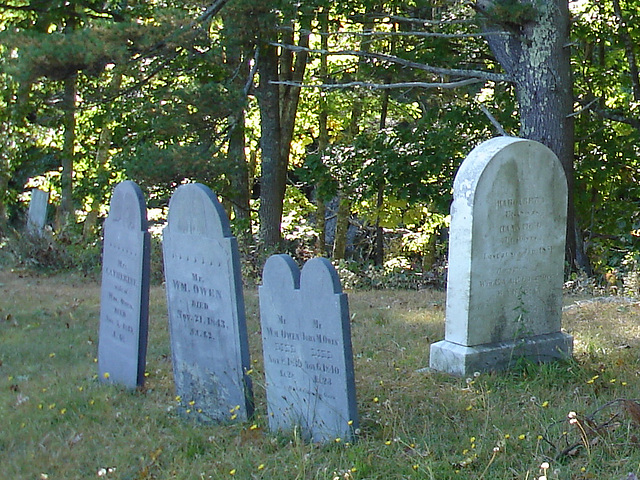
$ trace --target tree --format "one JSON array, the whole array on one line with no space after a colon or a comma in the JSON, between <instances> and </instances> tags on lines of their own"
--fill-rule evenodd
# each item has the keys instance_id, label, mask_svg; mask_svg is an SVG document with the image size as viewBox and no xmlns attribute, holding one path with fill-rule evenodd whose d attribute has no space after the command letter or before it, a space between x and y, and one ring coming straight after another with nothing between
<instances>
[{"instance_id":1,"label":"tree","mask_svg":"<svg viewBox=\"0 0 640 480\"><path fill-rule=\"evenodd\" d=\"M286 180L291 146L300 93L299 84L303 78L307 63L307 51L312 7L294 6L285 1L283 6L285 30L281 34L277 28L277 17L273 8L263 11L260 17L260 32L257 40L259 85L256 90L260 110L261 126L261 138L260 142L261 156L260 203L260 240L265 247L271 247L280 243L282 210L286 187ZM294 56L291 51L285 50L279 51L275 45L283 34L291 42L294 38L294 26L296 20L301 21L301 26L298 32L300 51ZM283 86L279 81L293 82Z\"/></svg>"},{"instance_id":2,"label":"tree","mask_svg":"<svg viewBox=\"0 0 640 480\"><path fill-rule=\"evenodd\" d=\"M258 71L260 80L256 92L260 109L261 129L260 140L261 162L260 192L260 241L267 247L276 246L281 240L280 224L282 216L282 208L286 184L287 160L283 156L281 141L282 132L280 110L281 106L279 88L277 84L279 77L279 58L277 49L272 43L278 38L273 15L264 15L268 20L262 27L258 41Z\"/></svg>"},{"instance_id":3,"label":"tree","mask_svg":"<svg viewBox=\"0 0 640 480\"><path fill-rule=\"evenodd\" d=\"M442 59L442 50L437 49L441 59L433 56L418 59L413 51L411 57L386 54L372 50L346 50L332 53L340 55L353 55L375 61L398 65L431 74L433 79L440 78L442 87L464 87L477 81L509 82L514 84L519 107L520 136L539 141L555 151L564 168L570 192L573 192L574 165L573 150L574 135L573 118L573 98L570 49L570 19L566 0L552 0L541 2L530 0L477 0L473 5L483 26L483 34L496 59L504 69L504 73L491 73L491 62L476 50L471 52L466 46L458 50L459 54ZM572 195L569 200L567 247L567 257L572 267L589 269L588 261L582 253L581 240L576 228L574 203ZM416 5L401 10L406 16L386 15L390 22L404 27L408 24L415 26L413 31L399 31L403 36L420 34L416 26L449 25L454 22L436 21L411 17L411 7L420 12L420 8ZM386 86L381 82L369 83L368 87L379 88L436 87L437 81L429 82L409 82ZM441 39L470 36L463 34L430 33L436 44ZM347 85L366 85L363 81ZM374 18L384 18L385 14L379 13ZM441 80L446 77L454 79L448 82ZM451 60L458 62L457 67Z\"/></svg>"},{"instance_id":4,"label":"tree","mask_svg":"<svg viewBox=\"0 0 640 480\"><path fill-rule=\"evenodd\" d=\"M113 3L98 1L72 2L49 2L35 1L26 6L16 2L0 3L0 12L6 20L2 38L6 48L4 52L8 71L19 86L20 98L14 105L25 112L24 116L31 124L45 126L57 140L55 154L60 162L61 214L72 218L76 208L88 208L103 201L111 183L119 176L105 176L102 168L106 163L105 152L109 152L111 140L123 147L123 122L102 136L99 131L111 128L106 112L113 110L123 113L124 118L132 119L144 96L141 92L171 64L174 68L173 75L186 64L192 69L194 56L202 65L213 49L207 43L203 27L229 0L216 0L202 11L200 2L165 2L161 4L142 2ZM200 118L211 117L214 128L218 126L220 115L207 112ZM112 79L121 78L122 89L113 86ZM99 155L85 150L91 145L96 145ZM91 187L98 180L107 182L100 188ZM201 140L205 136L196 134L189 137ZM55 131L60 123L64 126L63 132ZM120 111L121 106L129 106L129 112ZM203 88L200 94L207 95L207 88ZM78 161L81 165L81 172L76 171ZM194 19L194 10L202 12ZM99 166L91 165L96 158ZM214 143L207 139L205 145Z\"/></svg>"},{"instance_id":5,"label":"tree","mask_svg":"<svg viewBox=\"0 0 640 480\"><path fill-rule=\"evenodd\" d=\"M567 258L573 268L580 268L591 271L581 245L582 239L576 224L574 199L574 137L573 112L573 87L571 71L570 32L570 16L566 0L531 1L477 0L475 6L485 19L487 30L501 29L503 33L499 35L487 35L487 41L497 59L515 85L519 108L520 136L541 142L550 148L558 157L563 166L567 179L569 196L567 236Z\"/></svg>"},{"instance_id":6,"label":"tree","mask_svg":"<svg viewBox=\"0 0 640 480\"><path fill-rule=\"evenodd\" d=\"M3 3L0 8L7 20L2 36L7 45L9 71L20 85L19 91L23 97L17 102L25 107L29 103L26 118L32 123L43 123L39 110L44 106L33 100L35 91L46 93L45 102L60 109L54 114L61 117L60 122L63 127L62 138L59 148L61 199L58 215L58 226L62 226L74 218L75 211L73 195L74 166L77 146L76 138L78 83L78 73L84 71L94 76L107 62L107 49L98 47L88 30L93 20L103 15L103 20L107 20L110 12L105 11L101 2L83 2L81 6L73 2L33 2L28 5Z\"/></svg>"},{"instance_id":7,"label":"tree","mask_svg":"<svg viewBox=\"0 0 640 480\"><path fill-rule=\"evenodd\" d=\"M638 267L634 257L640 246L640 239L637 235L640 221L636 212L640 193L638 182L640 127L637 112L637 46L640 35L638 24L640 5L629 1L608 1L604 2L585 2L574 8L574 70L577 111L574 117L576 122L576 202L577 212L582 221L588 253L597 274L608 275L617 271L620 276L626 270Z\"/></svg>"}]
</instances>

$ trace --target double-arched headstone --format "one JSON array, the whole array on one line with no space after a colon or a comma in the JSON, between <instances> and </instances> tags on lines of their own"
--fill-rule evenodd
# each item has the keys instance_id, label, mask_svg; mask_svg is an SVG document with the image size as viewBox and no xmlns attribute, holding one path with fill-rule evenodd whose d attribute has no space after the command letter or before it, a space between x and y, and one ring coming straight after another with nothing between
<instances>
[{"instance_id":1,"label":"double-arched headstone","mask_svg":"<svg viewBox=\"0 0 640 480\"><path fill-rule=\"evenodd\" d=\"M297 427L304 438L317 442L333 441L337 438L352 439L358 424L348 303L346 295L342 292L338 276L332 264L326 258L315 258L307 261L301 272L289 255L274 255L267 260L263 273L263 283L259 290L269 426L273 431L290 431Z\"/></svg>"}]
</instances>

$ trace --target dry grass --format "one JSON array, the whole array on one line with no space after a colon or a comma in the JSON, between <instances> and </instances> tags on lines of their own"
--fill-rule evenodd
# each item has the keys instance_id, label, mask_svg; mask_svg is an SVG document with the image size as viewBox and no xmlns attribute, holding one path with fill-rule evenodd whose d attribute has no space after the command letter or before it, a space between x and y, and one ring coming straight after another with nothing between
<instances>
[{"instance_id":1,"label":"dry grass","mask_svg":"<svg viewBox=\"0 0 640 480\"><path fill-rule=\"evenodd\" d=\"M640 345L639 305L635 303L584 303L565 311L565 328L577 338L574 360L541 366L523 363L514 371L503 374L484 374L465 380L420 370L428 365L429 344L442 338L444 330L444 294L440 292L379 291L349 293L361 434L354 446L338 442L324 446L304 444L295 436L271 435L266 430L257 294L254 288L245 293L254 372L257 413L251 423L230 425L197 425L175 415L164 293L158 286L152 289L147 385L144 391L130 392L100 384L95 377L99 302L99 287L94 280L71 275L50 277L24 276L0 269L0 395L0 479L205 479L210 478L273 479L535 479L544 474L550 479L626 478L627 473L640 471L640 413L634 400L640 397L638 349ZM576 412L573 423L566 415Z\"/></svg>"}]
</instances>

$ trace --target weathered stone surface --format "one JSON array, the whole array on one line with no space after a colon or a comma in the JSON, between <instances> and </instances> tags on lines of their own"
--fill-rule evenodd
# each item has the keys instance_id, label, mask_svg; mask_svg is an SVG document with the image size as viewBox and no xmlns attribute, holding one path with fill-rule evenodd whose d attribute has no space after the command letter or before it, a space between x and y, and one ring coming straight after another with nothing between
<instances>
[{"instance_id":1,"label":"weathered stone surface","mask_svg":"<svg viewBox=\"0 0 640 480\"><path fill-rule=\"evenodd\" d=\"M253 412L251 381L246 374L250 366L244 303L237 241L232 235L226 213L211 190L202 184L186 184L176 189L170 201L168 219L163 236L163 247L173 366L176 390L183 403L183 409L205 421L246 420Z\"/></svg>"},{"instance_id":2,"label":"weathered stone surface","mask_svg":"<svg viewBox=\"0 0 640 480\"><path fill-rule=\"evenodd\" d=\"M330 262L322 257L309 260L300 272L294 261L287 255L274 255L265 263L262 286L259 291L269 424L273 431L291 431L297 427L304 438L316 442L333 441L337 438L352 439L358 423L348 303L346 295L342 293L338 276Z\"/></svg>"},{"instance_id":3,"label":"weathered stone surface","mask_svg":"<svg viewBox=\"0 0 640 480\"><path fill-rule=\"evenodd\" d=\"M49 193L39 189L33 189L31 192L31 196L28 213L27 224L27 230L32 233L38 234L42 232L46 224L48 208Z\"/></svg>"},{"instance_id":4,"label":"weathered stone surface","mask_svg":"<svg viewBox=\"0 0 640 480\"><path fill-rule=\"evenodd\" d=\"M548 148L537 142L509 137L499 137L486 142L474 149L460 167L454 182L454 199L451 211L451 218L445 340L431 346L431 368L461 375L477 371L502 369L521 355L539 361L571 355L572 338L560 332L567 203L567 190L565 174L556 156Z\"/></svg>"},{"instance_id":5,"label":"weathered stone surface","mask_svg":"<svg viewBox=\"0 0 640 480\"><path fill-rule=\"evenodd\" d=\"M143 385L146 360L148 321L150 263L150 238L147 229L147 212L142 192L134 182L126 181L117 185L112 196L109 215L104 224L104 235L98 363L100 378L104 381L116 383L132 388Z\"/></svg>"}]
</instances>

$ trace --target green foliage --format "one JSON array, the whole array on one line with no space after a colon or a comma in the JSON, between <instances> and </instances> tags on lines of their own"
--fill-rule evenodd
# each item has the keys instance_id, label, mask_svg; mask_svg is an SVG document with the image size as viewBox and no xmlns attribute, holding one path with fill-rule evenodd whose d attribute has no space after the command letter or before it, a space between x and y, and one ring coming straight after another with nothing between
<instances>
[{"instance_id":1,"label":"green foliage","mask_svg":"<svg viewBox=\"0 0 640 480\"><path fill-rule=\"evenodd\" d=\"M351 144L338 144L322 156L318 154L307 156L301 175L307 181L320 185L319 195L329 199L339 188L355 195L354 200L363 201L376 197L380 183L385 183L385 194L406 202L406 207L428 202L440 213L446 213L450 202L453 178L466 150L490 135L486 129L479 129L471 122L478 121L478 114L463 106L442 112L432 108L417 120L399 123L382 131L366 131L358 135ZM416 224L410 221L405 223Z\"/></svg>"},{"instance_id":2,"label":"green foliage","mask_svg":"<svg viewBox=\"0 0 640 480\"><path fill-rule=\"evenodd\" d=\"M41 234L24 231L11 230L3 240L2 250L4 255L9 257L8 262L17 268L29 271L51 273L72 270L95 275L99 273L101 262L101 244L98 240L87 241L78 234L71 231L66 231L54 233L46 230Z\"/></svg>"},{"instance_id":3,"label":"green foliage","mask_svg":"<svg viewBox=\"0 0 640 480\"><path fill-rule=\"evenodd\" d=\"M21 268L32 269L46 271L59 271L69 269L72 265L71 258L66 249L57 243L50 234L40 235L27 232L19 232L14 230L7 235L3 240L2 250L4 255L8 255L11 263L16 265Z\"/></svg>"},{"instance_id":4,"label":"green foliage","mask_svg":"<svg viewBox=\"0 0 640 480\"><path fill-rule=\"evenodd\" d=\"M421 272L421 266L411 262L407 257L391 255L390 259L386 261L384 265L376 266L369 262L365 263L357 261L340 260L335 266L341 281L343 288L351 290L378 290L393 289L418 290L430 287L441 288L445 285L443 272Z\"/></svg>"},{"instance_id":5,"label":"green foliage","mask_svg":"<svg viewBox=\"0 0 640 480\"><path fill-rule=\"evenodd\" d=\"M9 8L3 16L1 59L5 67L2 79L10 90L6 102L9 126L19 127L22 140L11 154L11 161L0 170L16 172L9 190L14 198L24 187L28 178L47 178L56 193L62 141L59 80L76 75L79 92L76 134L74 204L80 208L98 207L105 203L114 184L125 177L134 178L163 201L168 200L167 192L186 178L192 178L214 186L227 194L229 182L220 178L232 170L215 141L227 128L225 117L240 98L223 83L229 74L204 29L194 27L193 18L202 6L197 2L165 2L161 4L141 2L111 5L100 2L83 2L82 7L66 2L51 2L13 10ZM100 133L108 128L113 130L112 144L100 145ZM121 90L110 85L115 77L123 77ZM100 153L106 160L96 161L99 149L108 150ZM191 163L180 173L182 163Z\"/></svg>"},{"instance_id":6,"label":"green foliage","mask_svg":"<svg viewBox=\"0 0 640 480\"><path fill-rule=\"evenodd\" d=\"M482 12L486 15L493 21L500 24L505 24L511 26L522 26L534 20L538 14L535 2L524 1L520 0L496 0L491 3L489 8Z\"/></svg>"},{"instance_id":7,"label":"green foliage","mask_svg":"<svg viewBox=\"0 0 640 480\"><path fill-rule=\"evenodd\" d=\"M586 107L576 119L576 157L575 170L576 188L575 192L577 215L585 235L585 243L596 273L603 277L614 269L623 277L630 267L626 261L640 250L637 231L640 227L640 218L637 213L640 196L638 185L640 130L629 120L636 117L637 102L631 87L631 77L621 30L611 2L584 2L575 13L574 35L579 46L575 49L574 70L576 95L580 104ZM633 19L639 18L640 11L637 5L627 2L621 2L626 22L626 32L635 44L640 38L640 31Z\"/></svg>"},{"instance_id":8,"label":"green foliage","mask_svg":"<svg viewBox=\"0 0 640 480\"><path fill-rule=\"evenodd\" d=\"M0 153L0 210L15 220L24 208L19 199L26 185L45 184L58 199L62 143L61 80L75 74L79 90L76 135L74 203L81 219L92 205L103 211L114 183L128 177L143 185L152 206L164 206L175 186L185 181L202 181L226 199L237 197L236 175L248 168L227 154L233 115L247 113L246 152L257 160L250 168L251 179L260 169L260 154L255 154L260 132L251 71L260 26L279 24L282 39L292 26L294 42L301 27L320 30L320 12L328 16L327 40L330 51L366 49L437 67L500 71L483 38L464 36L478 33L478 23L470 6L462 2L392 0L383 5L365 0L343 3L318 0L301 4L287 0L257 3L249 0L231 1L218 17L201 24L194 22L205 5L200 1L126 2L39 0L14 8L0 6L0 133L4 140ZM445 246L432 243L438 229L427 227L435 215L441 219L448 213L452 179L461 160L475 145L495 134L476 102L484 103L509 133L517 133L517 112L511 86L489 82L450 91L401 88L386 93L376 89L305 89L301 97L292 146L292 164L304 190L328 201L342 190L353 200L353 211L368 229L378 224L387 229L387 252L426 267L434 250L441 259ZM610 1L572 2L573 64L577 109L585 108L576 117L575 206L589 256L599 276L615 270L623 277L630 268L628 261L640 250L638 205L640 201L638 106L623 35L627 35L636 53L640 38L640 6L622 0L622 26ZM311 51L305 83L448 81L457 79L372 59L343 55L327 57L327 72L321 73L321 52ZM299 195L287 200L285 226L290 251L300 247L302 259L311 252L310 204ZM517 29L536 18L538 1L494 0L486 14ZM328 149L316 151L320 98L327 107ZM104 164L97 162L101 134L107 128L113 133ZM363 38L353 33L372 28L376 34ZM319 47L319 35L311 35L312 48ZM250 232L251 224L242 224L237 231ZM113 87L113 79L122 76L121 86Z\"/></svg>"},{"instance_id":9,"label":"green foliage","mask_svg":"<svg viewBox=\"0 0 640 480\"><path fill-rule=\"evenodd\" d=\"M318 234L313 227L308 224L308 220L311 215L315 213L315 207L303 194L299 189L289 186L285 193L285 198L283 206L283 217L282 226L283 236L285 240L296 243L298 248L302 248L312 250L311 246Z\"/></svg>"}]
</instances>

